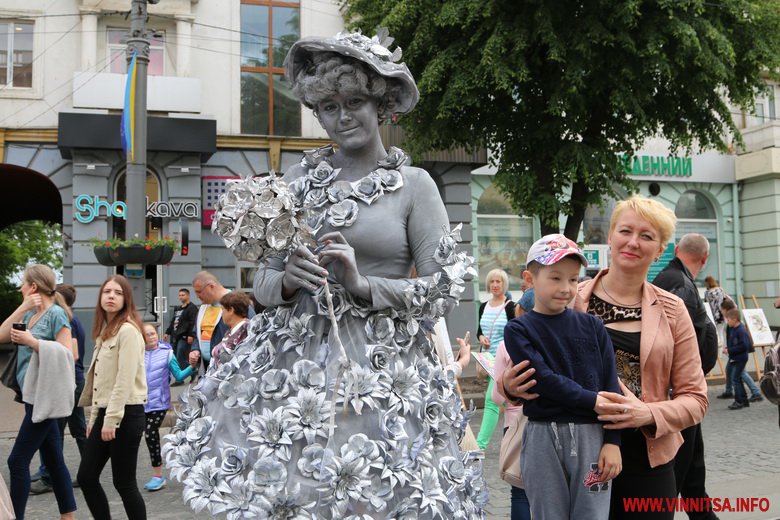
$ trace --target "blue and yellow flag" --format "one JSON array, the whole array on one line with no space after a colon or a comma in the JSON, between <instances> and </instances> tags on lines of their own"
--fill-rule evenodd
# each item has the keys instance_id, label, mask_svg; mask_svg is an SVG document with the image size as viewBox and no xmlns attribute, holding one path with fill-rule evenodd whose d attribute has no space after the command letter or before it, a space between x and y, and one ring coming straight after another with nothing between
<instances>
[{"instance_id":1,"label":"blue and yellow flag","mask_svg":"<svg viewBox=\"0 0 780 520\"><path fill-rule=\"evenodd\" d=\"M128 67L123 111L121 119L120 134L123 149L129 161L134 161L134 138L135 124L136 80L137 73L136 64L136 59L137 55L135 51Z\"/></svg>"}]
</instances>

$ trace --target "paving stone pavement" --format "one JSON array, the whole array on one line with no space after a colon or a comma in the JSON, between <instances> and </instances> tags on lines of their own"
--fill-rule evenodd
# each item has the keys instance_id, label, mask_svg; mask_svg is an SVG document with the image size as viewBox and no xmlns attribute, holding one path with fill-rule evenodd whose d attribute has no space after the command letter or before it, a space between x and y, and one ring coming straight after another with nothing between
<instances>
[{"instance_id":1,"label":"paving stone pavement","mask_svg":"<svg viewBox=\"0 0 780 520\"><path fill-rule=\"evenodd\" d=\"M727 410L728 401L714 399L723 389L722 385L709 388L711 406L704 423L705 448L708 471L708 491L712 497L728 498L745 497L767 497L770 502L770 511L747 513L721 513L719 518L729 520L766 520L780 518L780 430L778 426L778 408L766 402L755 403L748 409L733 411ZM487 511L488 520L509 519L509 486L498 477L497 469L501 432L500 426L496 431L486 453L485 472L491 495ZM183 504L181 496L182 486L169 480L167 487L155 493L144 492L149 519L204 519L212 517L206 514L194 514ZM53 519L58 517L54 496L50 493L29 498L26 518L33 520ZM125 518L120 499L110 483L110 469L106 468L102 480L115 518ZM0 433L0 472L8 483L8 470L5 462L13 444L15 432ZM138 471L139 489L151 476L148 453L143 442L139 452ZM78 452L74 441L66 436L65 449L66 461L74 475L78 465ZM9 403L8 394L0 393L0 415L7 417L18 413L19 404ZM81 491L75 490L78 504L77 518L90 518ZM472 420L472 428L478 433L481 416L480 411ZM677 513L675 520L688 518L682 513ZM33 465L33 472L37 466L37 459Z\"/></svg>"}]
</instances>

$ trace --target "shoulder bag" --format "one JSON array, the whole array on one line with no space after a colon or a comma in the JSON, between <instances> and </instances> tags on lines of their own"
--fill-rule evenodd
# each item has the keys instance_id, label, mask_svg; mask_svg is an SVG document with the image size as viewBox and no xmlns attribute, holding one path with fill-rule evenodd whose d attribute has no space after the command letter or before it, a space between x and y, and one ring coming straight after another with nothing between
<instances>
[{"instance_id":1,"label":"shoulder bag","mask_svg":"<svg viewBox=\"0 0 780 520\"><path fill-rule=\"evenodd\" d=\"M14 349L0 377L0 382L5 386L15 392L15 402L22 402L22 395L20 386L17 377L17 368L18 346L14 345Z\"/></svg>"},{"instance_id":2,"label":"shoulder bag","mask_svg":"<svg viewBox=\"0 0 780 520\"><path fill-rule=\"evenodd\" d=\"M522 489L524 486L520 469L520 462L522 438L525 425L527 422L527 417L521 412L512 422L508 428L502 439L499 457L499 470L501 479L513 486Z\"/></svg>"}]
</instances>

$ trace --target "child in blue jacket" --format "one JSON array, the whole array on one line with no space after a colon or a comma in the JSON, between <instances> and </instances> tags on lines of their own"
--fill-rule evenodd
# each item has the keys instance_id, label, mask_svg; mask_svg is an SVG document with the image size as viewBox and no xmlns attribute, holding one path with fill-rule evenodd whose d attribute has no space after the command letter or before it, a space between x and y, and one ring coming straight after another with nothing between
<instances>
[{"instance_id":1,"label":"child in blue jacket","mask_svg":"<svg viewBox=\"0 0 780 520\"><path fill-rule=\"evenodd\" d=\"M747 394L742 382L743 374L753 343L745 327L741 322L740 311L735 308L726 311L726 319L728 326L726 330L727 346L730 369L735 396L735 401L727 407L732 410L737 410L749 406Z\"/></svg>"},{"instance_id":2,"label":"child in blue jacket","mask_svg":"<svg viewBox=\"0 0 780 520\"><path fill-rule=\"evenodd\" d=\"M159 340L158 332L153 324L147 323L144 326L144 336L146 345L145 360L145 365L148 393L148 399L144 407L146 419L144 436L150 454L153 473L153 477L145 484L144 488L149 491L156 491L165 486L166 480L162 473L162 461L159 428L171 404L170 383L171 374L179 383L194 372L192 366L181 369L170 344Z\"/></svg>"}]
</instances>

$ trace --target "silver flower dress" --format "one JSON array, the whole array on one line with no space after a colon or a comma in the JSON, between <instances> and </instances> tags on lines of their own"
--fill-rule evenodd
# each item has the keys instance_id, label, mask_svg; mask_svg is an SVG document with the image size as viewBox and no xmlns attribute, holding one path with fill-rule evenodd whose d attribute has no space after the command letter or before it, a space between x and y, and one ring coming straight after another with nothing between
<instances>
[{"instance_id":1,"label":"silver flower dress","mask_svg":"<svg viewBox=\"0 0 780 520\"><path fill-rule=\"evenodd\" d=\"M339 230L354 249L359 270L370 282L372 302L356 299L336 283L329 283L343 352L332 329L323 289L315 294L300 290L293 301L282 300L283 259L275 258L261 269L254 282L257 300L270 307L251 321L248 338L184 396L178 419L163 449L172 476L184 482L184 498L193 509L239 518L369 519L482 518L488 492L482 477L481 452L460 452L458 445L469 415L462 412L452 373L442 369L428 336L434 322L460 294L462 277L469 269L468 257L456 251L457 232L448 232L448 218L435 184L424 170L402 166L406 156L395 148L366 178L350 183L340 180L327 159L333 150L325 148L307 154L302 161L302 176L285 179L301 202L320 210L325 220L321 233ZM420 278L408 279L414 264Z\"/></svg>"}]
</instances>

